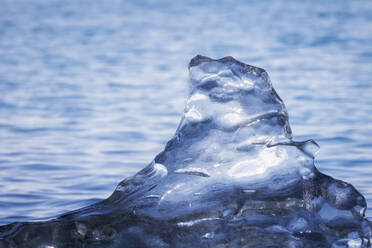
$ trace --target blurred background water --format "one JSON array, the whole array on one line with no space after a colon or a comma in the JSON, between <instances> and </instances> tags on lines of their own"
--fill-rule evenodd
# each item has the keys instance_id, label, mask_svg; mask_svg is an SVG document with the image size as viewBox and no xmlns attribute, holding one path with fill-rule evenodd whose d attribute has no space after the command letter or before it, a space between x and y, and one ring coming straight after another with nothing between
<instances>
[{"instance_id":1,"label":"blurred background water","mask_svg":"<svg viewBox=\"0 0 372 248\"><path fill-rule=\"evenodd\" d=\"M136 172L150 162L174 133L180 119L187 94L187 63L196 53L216 58L231 55L240 60L267 70L276 89L288 108L292 129L296 140L315 139L322 148L316 159L316 165L322 172L351 183L366 196L369 205L368 216L372 216L372 16L372 1L293 1L171 1L159 0L123 1L1 0L0 19L0 224L44 218L91 204L109 196L120 181Z\"/></svg>"}]
</instances>

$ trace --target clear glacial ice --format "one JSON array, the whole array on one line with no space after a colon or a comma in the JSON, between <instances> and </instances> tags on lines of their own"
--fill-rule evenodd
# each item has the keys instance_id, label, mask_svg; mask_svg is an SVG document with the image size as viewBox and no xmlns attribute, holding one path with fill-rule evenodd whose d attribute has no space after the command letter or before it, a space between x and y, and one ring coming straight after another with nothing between
<instances>
[{"instance_id":1,"label":"clear glacial ice","mask_svg":"<svg viewBox=\"0 0 372 248\"><path fill-rule=\"evenodd\" d=\"M352 185L323 174L314 167L314 159L319 147L313 140L301 142L293 141L287 112L283 102L273 88L267 73L262 69L242 63L229 56L218 60L198 55L192 59L189 65L190 79L190 93L181 122L174 136L149 165L133 176L122 181L108 199L88 207L71 212L45 222L15 223L0 227L0 247L212 247L370 247L371 225L365 217L366 203L364 198Z\"/></svg>"}]
</instances>

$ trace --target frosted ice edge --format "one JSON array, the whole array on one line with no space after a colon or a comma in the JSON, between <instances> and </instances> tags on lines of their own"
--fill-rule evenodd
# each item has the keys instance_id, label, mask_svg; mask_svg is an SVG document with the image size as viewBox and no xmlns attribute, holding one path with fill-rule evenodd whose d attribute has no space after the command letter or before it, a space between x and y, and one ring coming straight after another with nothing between
<instances>
[{"instance_id":1,"label":"frosted ice edge","mask_svg":"<svg viewBox=\"0 0 372 248\"><path fill-rule=\"evenodd\" d=\"M94 205L68 213L48 222L36 223L17 223L0 227L0 247L54 246L59 247L103 247L260 247L309 247L370 247L371 225L365 217L366 203L364 197L351 185L322 174L315 168L313 160L319 148L313 139L303 142L293 141L285 104L275 91L265 70L239 62L231 56L216 60L198 55L192 59L189 65L190 79L190 93L181 122L174 136L150 164L135 175L122 181L108 199Z\"/></svg>"}]
</instances>

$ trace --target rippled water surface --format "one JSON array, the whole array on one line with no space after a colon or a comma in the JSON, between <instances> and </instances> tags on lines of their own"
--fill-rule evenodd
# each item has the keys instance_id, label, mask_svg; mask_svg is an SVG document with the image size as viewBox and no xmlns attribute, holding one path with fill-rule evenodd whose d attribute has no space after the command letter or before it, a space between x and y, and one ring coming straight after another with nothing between
<instances>
[{"instance_id":1,"label":"rippled water surface","mask_svg":"<svg viewBox=\"0 0 372 248\"><path fill-rule=\"evenodd\" d=\"M317 166L322 172L351 183L364 194L370 207L366 215L372 215L372 1L367 1L124 1L24 1L2 0L0 12L0 224L49 217L93 203L109 196L119 181L133 174L152 160L175 131L182 112L187 90L187 63L196 53L216 58L231 55L240 60L267 70L277 91L286 104L295 139L300 140L312 138L320 144L321 150L316 159Z\"/></svg>"}]
</instances>

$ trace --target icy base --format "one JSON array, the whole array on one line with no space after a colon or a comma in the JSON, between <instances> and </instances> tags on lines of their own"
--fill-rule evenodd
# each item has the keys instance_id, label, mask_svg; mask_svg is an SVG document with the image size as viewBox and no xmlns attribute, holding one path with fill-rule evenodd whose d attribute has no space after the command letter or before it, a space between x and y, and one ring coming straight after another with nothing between
<instances>
[{"instance_id":1,"label":"icy base","mask_svg":"<svg viewBox=\"0 0 372 248\"><path fill-rule=\"evenodd\" d=\"M370 247L371 226L364 216L366 208L365 198L351 185L322 174L315 167L313 161L319 146L313 141L293 142L287 114L284 104L271 85L268 75L264 70L244 64L230 57L215 60L201 56L197 56L190 61L190 94L183 117L174 137L168 142L164 150L145 168L135 175L121 182L111 196L103 202L63 215L56 219L41 223L16 223L0 227L0 247L290 247Z\"/></svg>"}]
</instances>

